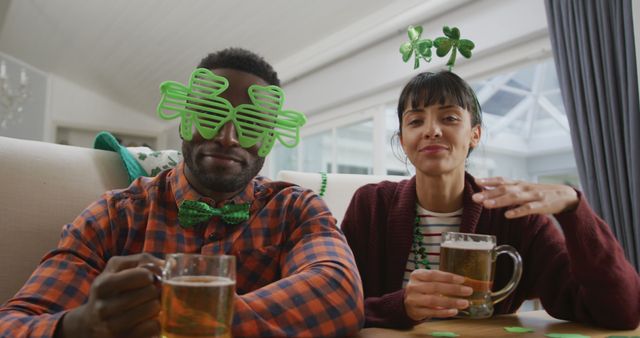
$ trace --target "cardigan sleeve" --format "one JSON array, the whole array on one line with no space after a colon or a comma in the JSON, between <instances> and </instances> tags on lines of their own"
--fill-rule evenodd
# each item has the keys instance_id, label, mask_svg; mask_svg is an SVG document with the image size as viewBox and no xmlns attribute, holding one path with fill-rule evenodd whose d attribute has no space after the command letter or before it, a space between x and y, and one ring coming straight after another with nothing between
<instances>
[{"instance_id":1,"label":"cardigan sleeve","mask_svg":"<svg viewBox=\"0 0 640 338\"><path fill-rule=\"evenodd\" d=\"M383 275L380 268L384 263L377 257L384 257L384 253L379 252L382 248L376 246L370 239L382 235L377 230L377 222L387 222L386 203L379 203L375 185L367 185L357 190L352 199L343 219L341 227L353 252L362 279L364 291L365 327L409 328L418 323L409 318L404 307L404 288L387 293L383 292Z\"/></svg>"},{"instance_id":2,"label":"cardigan sleeve","mask_svg":"<svg viewBox=\"0 0 640 338\"><path fill-rule=\"evenodd\" d=\"M545 310L551 315L557 318L594 324L603 327L614 329L635 329L640 321L640 278L635 270L625 258L623 251L607 224L594 213L583 196L579 192L580 201L575 210L554 215L564 231L564 238L547 217L539 217L535 218L541 225L532 243L531 253L536 257L532 262L536 280L535 287Z\"/></svg>"}]
</instances>

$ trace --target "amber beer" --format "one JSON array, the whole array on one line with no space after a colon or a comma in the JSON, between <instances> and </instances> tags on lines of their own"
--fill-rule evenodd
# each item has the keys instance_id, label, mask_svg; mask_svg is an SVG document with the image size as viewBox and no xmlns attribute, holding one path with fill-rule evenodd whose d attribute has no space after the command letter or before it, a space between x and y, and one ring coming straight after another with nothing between
<instances>
[{"instance_id":1,"label":"amber beer","mask_svg":"<svg viewBox=\"0 0 640 338\"><path fill-rule=\"evenodd\" d=\"M495 268L495 261L493 258L493 250L495 246L491 243L483 242L466 242L462 241L456 242L450 241L441 244L440 263L440 270L449 272L466 277L464 284L473 288L473 294L468 297L470 304L470 308L462 311L474 312L474 317L478 317L486 318L492 315L491 289L492 287Z\"/></svg>"},{"instance_id":2,"label":"amber beer","mask_svg":"<svg viewBox=\"0 0 640 338\"><path fill-rule=\"evenodd\" d=\"M467 298L470 304L469 308L459 311L458 317L469 318L487 318L493 315L493 305L502 300L512 292L520 279L522 271L522 264L520 256L513 247L506 245L496 247L496 241L494 236L448 232L443 234L440 253L440 270L456 274L465 277L464 285L471 287L473 291L472 295ZM514 260L515 268L511 280L501 291L492 292L495 270L496 256L505 252Z\"/></svg>"},{"instance_id":3,"label":"amber beer","mask_svg":"<svg viewBox=\"0 0 640 338\"><path fill-rule=\"evenodd\" d=\"M233 318L233 307L235 291L235 260L233 256L214 256L175 254L168 257L163 271L162 286L162 307L160 317L163 338L200 338L231 337L231 326Z\"/></svg>"},{"instance_id":4,"label":"amber beer","mask_svg":"<svg viewBox=\"0 0 640 338\"><path fill-rule=\"evenodd\" d=\"M162 327L162 337L167 338L185 338L200 337L204 338L225 337L230 337L233 308L233 297L235 290L235 284L232 280L222 277L200 276L180 276L164 282L162 286L162 313L161 317Z\"/></svg>"}]
</instances>

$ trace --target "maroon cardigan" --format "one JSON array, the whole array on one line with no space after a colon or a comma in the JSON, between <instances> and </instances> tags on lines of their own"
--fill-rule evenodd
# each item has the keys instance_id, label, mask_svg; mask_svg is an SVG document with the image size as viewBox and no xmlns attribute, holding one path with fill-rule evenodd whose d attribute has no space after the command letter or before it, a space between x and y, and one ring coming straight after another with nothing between
<instances>
[{"instance_id":1,"label":"maroon cardigan","mask_svg":"<svg viewBox=\"0 0 640 338\"><path fill-rule=\"evenodd\" d=\"M495 314L514 313L525 300L539 297L545 310L553 317L616 329L632 329L637 327L640 320L640 276L624 257L622 249L606 223L595 214L581 194L579 204L575 210L554 215L561 225L561 230L546 216L536 215L509 220L504 217L505 208L487 209L471 200L472 193L482 191L471 175L466 174L463 201L464 206L460 232L496 235L498 245L509 244L519 252L523 260L523 276L515 291L507 298L495 306ZM342 229L355 256L364 287L366 326L406 328L416 324L407 316L404 306L403 276L412 242L414 221L416 214L416 182L414 177L409 180L365 185L356 191L342 223ZM502 288L508 281L512 272L511 260L501 255L497 263L494 290Z\"/></svg>"}]
</instances>

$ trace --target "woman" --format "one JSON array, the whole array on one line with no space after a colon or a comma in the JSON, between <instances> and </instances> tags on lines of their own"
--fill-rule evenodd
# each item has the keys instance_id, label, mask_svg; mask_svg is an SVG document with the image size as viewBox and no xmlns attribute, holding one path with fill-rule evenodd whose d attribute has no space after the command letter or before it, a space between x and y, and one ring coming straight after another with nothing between
<instances>
[{"instance_id":1,"label":"woman","mask_svg":"<svg viewBox=\"0 0 640 338\"><path fill-rule=\"evenodd\" d=\"M636 328L640 317L640 277L626 260L622 250L606 223L593 212L582 194L566 185L535 184L499 178L477 179L465 172L465 161L469 153L477 146L481 136L481 110L474 93L466 82L451 72L444 71L437 73L422 73L414 77L404 88L398 101L399 137L404 152L416 169L416 175L409 180L366 185L356 192L343 220L342 228L354 253L362 279L365 295L366 326L406 328L428 319L452 317L469 304L465 299L473 290L462 284L465 278L437 270L440 232L453 231L496 235L498 245L508 244L516 248L523 259L523 276L516 290L506 299L496 305L494 314L514 313L526 299L539 298L547 312L554 317L618 329ZM494 289L502 288L511 276L511 261L498 260ZM559 230L545 214L553 214L561 226Z\"/></svg>"}]
</instances>

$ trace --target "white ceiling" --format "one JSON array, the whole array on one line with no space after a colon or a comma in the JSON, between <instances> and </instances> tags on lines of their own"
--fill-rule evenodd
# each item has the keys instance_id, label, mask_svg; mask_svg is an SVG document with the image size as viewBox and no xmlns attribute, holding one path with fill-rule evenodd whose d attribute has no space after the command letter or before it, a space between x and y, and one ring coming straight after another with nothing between
<instances>
[{"instance_id":1,"label":"white ceiling","mask_svg":"<svg viewBox=\"0 0 640 338\"><path fill-rule=\"evenodd\" d=\"M65 78L141 112L153 115L158 98L158 85L165 80L185 81L191 70L207 53L231 46L247 48L264 56L279 71L281 79L285 83L344 56L366 40L371 41L406 29L407 21L419 22L426 14L435 15L469 0L348 0L272 0L268 1L206 0L2 0L0 6L0 51L26 62L42 70Z\"/></svg>"}]
</instances>

